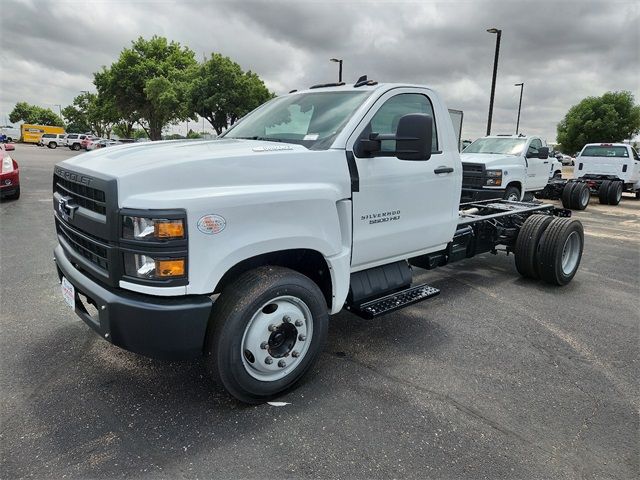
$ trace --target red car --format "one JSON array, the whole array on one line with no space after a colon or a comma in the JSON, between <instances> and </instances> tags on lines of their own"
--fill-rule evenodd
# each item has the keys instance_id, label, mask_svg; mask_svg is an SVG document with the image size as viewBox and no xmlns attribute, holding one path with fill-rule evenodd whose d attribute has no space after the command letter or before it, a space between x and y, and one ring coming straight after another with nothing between
<instances>
[{"instance_id":1,"label":"red car","mask_svg":"<svg viewBox=\"0 0 640 480\"><path fill-rule=\"evenodd\" d=\"M93 135L88 135L83 139L81 141L81 149L88 150L88 147L92 142L101 140L100 138Z\"/></svg>"},{"instance_id":2,"label":"red car","mask_svg":"<svg viewBox=\"0 0 640 480\"><path fill-rule=\"evenodd\" d=\"M19 168L17 162L6 152L15 150L14 144L2 144L0 147L1 158L0 175L0 199L18 199L20 195Z\"/></svg>"}]
</instances>

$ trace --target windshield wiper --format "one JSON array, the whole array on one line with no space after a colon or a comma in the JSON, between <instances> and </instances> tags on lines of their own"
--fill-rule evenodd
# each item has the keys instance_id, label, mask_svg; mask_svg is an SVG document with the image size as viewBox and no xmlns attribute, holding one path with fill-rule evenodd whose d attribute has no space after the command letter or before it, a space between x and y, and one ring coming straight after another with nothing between
<instances>
[{"instance_id":1,"label":"windshield wiper","mask_svg":"<svg viewBox=\"0 0 640 480\"><path fill-rule=\"evenodd\" d=\"M228 138L239 139L254 140L265 141L280 142L284 142L284 140L276 138L270 137L252 136L250 137L230 137Z\"/></svg>"}]
</instances>

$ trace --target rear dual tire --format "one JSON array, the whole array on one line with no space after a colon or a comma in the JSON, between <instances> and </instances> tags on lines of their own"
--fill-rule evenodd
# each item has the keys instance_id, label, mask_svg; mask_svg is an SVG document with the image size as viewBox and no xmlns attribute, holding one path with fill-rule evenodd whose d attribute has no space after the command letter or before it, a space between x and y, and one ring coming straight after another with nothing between
<instances>
[{"instance_id":1,"label":"rear dual tire","mask_svg":"<svg viewBox=\"0 0 640 480\"><path fill-rule=\"evenodd\" d=\"M598 192L600 204L617 205L620 203L622 197L623 185L622 181L616 181L604 180L600 185Z\"/></svg>"},{"instance_id":2,"label":"rear dual tire","mask_svg":"<svg viewBox=\"0 0 640 480\"><path fill-rule=\"evenodd\" d=\"M516 268L521 275L528 278L540 279L547 283L561 286L569 283L573 278L578 270L582 255L584 244L584 232L582 224L577 220L569 218L558 218L542 215L532 215L524 223L518 235L515 246L515 254Z\"/></svg>"},{"instance_id":3,"label":"rear dual tire","mask_svg":"<svg viewBox=\"0 0 640 480\"><path fill-rule=\"evenodd\" d=\"M587 184L582 182L568 182L563 189L562 194L562 203L564 208L575 210L585 210L590 200L590 190Z\"/></svg>"}]
</instances>

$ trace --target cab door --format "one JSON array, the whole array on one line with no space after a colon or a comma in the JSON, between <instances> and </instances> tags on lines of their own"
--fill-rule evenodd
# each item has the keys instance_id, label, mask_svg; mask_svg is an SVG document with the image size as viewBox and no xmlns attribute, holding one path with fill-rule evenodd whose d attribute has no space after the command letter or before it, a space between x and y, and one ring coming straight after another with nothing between
<instances>
[{"instance_id":1,"label":"cab door","mask_svg":"<svg viewBox=\"0 0 640 480\"><path fill-rule=\"evenodd\" d=\"M367 138L371 133L395 134L400 117L410 113L425 113L433 117L433 137L431 159L416 161L401 160L394 156L378 156L371 158L359 158L353 153L359 176L359 191L353 193L353 227L352 270L360 270L422 253L443 249L452 238L457 222L461 176L459 155L454 145L442 144L445 139L453 139L453 127L447 111L443 107L434 112L434 104L441 107L440 101L432 102L430 95L435 95L427 89L398 88L385 93L365 116L347 143L348 156L352 153L354 142L359 138ZM395 141L381 141L381 151L395 152Z\"/></svg>"},{"instance_id":2,"label":"cab door","mask_svg":"<svg viewBox=\"0 0 640 480\"><path fill-rule=\"evenodd\" d=\"M538 150L543 147L541 139L533 138L528 147L526 155L527 175L527 183L525 187L525 191L533 191L542 190L547 184L549 179L550 165L551 160L548 158L542 159L538 158Z\"/></svg>"}]
</instances>

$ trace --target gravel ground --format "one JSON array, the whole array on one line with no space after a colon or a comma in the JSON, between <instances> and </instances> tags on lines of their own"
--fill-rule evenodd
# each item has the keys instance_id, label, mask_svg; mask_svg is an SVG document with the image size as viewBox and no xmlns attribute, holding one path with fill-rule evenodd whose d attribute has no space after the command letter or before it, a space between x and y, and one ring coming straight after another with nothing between
<instances>
[{"instance_id":1,"label":"gravel ground","mask_svg":"<svg viewBox=\"0 0 640 480\"><path fill-rule=\"evenodd\" d=\"M332 318L327 345L316 367L297 388L283 397L288 407L248 406L237 403L207 378L202 362L165 362L147 359L111 346L82 323L63 302L51 256L55 243L51 195L52 165L75 152L18 145L14 155L21 167L22 199L1 204L0 311L0 474L1 478L370 478L639 478L639 420L640 202L626 195L618 207L599 205L595 196L586 211L574 213L585 224L586 242L582 266L572 284L558 289L518 277L511 257L486 255L423 274L417 279L441 289L441 296L370 322L344 312Z\"/></svg>"}]
</instances>

